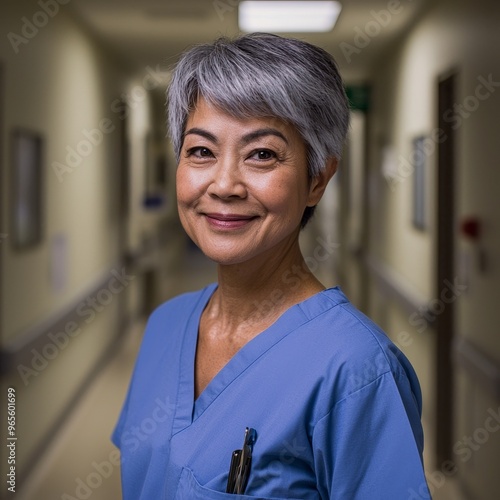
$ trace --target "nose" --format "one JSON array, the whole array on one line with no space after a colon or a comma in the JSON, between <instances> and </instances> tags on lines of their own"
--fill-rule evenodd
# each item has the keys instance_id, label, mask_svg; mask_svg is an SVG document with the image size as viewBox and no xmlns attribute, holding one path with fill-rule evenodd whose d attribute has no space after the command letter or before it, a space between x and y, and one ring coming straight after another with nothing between
<instances>
[{"instance_id":1,"label":"nose","mask_svg":"<svg viewBox=\"0 0 500 500\"><path fill-rule=\"evenodd\" d=\"M207 191L210 196L216 197L222 199L226 199L237 198L242 199L247 196L247 190L241 170L236 159L232 158L227 158L225 159L219 159L213 170L212 169L213 175Z\"/></svg>"}]
</instances>

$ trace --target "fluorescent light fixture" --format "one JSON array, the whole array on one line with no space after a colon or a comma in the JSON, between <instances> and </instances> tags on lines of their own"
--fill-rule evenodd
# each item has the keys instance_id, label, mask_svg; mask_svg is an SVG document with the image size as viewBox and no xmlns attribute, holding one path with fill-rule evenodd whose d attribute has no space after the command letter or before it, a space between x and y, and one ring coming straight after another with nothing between
<instances>
[{"instance_id":1,"label":"fluorescent light fixture","mask_svg":"<svg viewBox=\"0 0 500 500\"><path fill-rule=\"evenodd\" d=\"M341 4L337 1L266 1L257 0L253 1L242 1L239 5L239 28L246 32L299 32L303 33L310 32L327 32L332 30L341 11Z\"/></svg>"}]
</instances>

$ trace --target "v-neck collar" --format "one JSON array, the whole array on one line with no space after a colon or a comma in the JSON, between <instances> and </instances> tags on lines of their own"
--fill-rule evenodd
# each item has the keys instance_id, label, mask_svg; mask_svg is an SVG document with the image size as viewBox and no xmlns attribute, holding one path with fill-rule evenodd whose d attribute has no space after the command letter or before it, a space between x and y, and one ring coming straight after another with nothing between
<instances>
[{"instance_id":1,"label":"v-neck collar","mask_svg":"<svg viewBox=\"0 0 500 500\"><path fill-rule=\"evenodd\" d=\"M175 415L173 426L173 435L194 423L227 387L266 352L291 332L299 327L310 319L301 306L305 303L310 301L311 297L302 302L287 309L274 323L243 346L224 366L209 383L195 401L194 398L195 360L201 315L211 297L218 286L214 283L205 288L200 294L198 301L186 323L180 357L179 382ZM321 305L320 309L328 308L334 305L330 303ZM312 297L321 295L324 291Z\"/></svg>"},{"instance_id":2,"label":"v-neck collar","mask_svg":"<svg viewBox=\"0 0 500 500\"><path fill-rule=\"evenodd\" d=\"M178 388L175 415L172 432L174 434L191 425L193 419L195 402L194 397L195 360L198 337L199 326L202 313L217 287L217 283L213 283L201 291L199 298L187 322L184 330L181 350L180 355Z\"/></svg>"}]
</instances>

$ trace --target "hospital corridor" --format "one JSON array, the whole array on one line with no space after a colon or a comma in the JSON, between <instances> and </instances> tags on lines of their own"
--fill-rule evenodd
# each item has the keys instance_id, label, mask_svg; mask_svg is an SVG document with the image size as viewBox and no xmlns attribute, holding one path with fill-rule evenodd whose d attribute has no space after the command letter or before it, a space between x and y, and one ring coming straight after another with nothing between
<instances>
[{"instance_id":1,"label":"hospital corridor","mask_svg":"<svg viewBox=\"0 0 500 500\"><path fill-rule=\"evenodd\" d=\"M326 288L339 286L351 302L382 328L413 365L421 386L425 481L399 500L438 500L497 500L500 496L500 335L497 316L500 294L500 2L491 0L342 0L338 2L273 2L276 9L253 19L245 15L269 2L229 0L5 0L0 7L0 456L0 500L121 500L120 452L110 440L125 399L149 316L160 304L182 293L199 290L218 280L217 266L191 241L181 225L176 198L176 154L167 134L166 91L179 55L195 45L248 32L270 32L297 38L321 47L335 57L349 103L350 126L338 170L330 181L311 221L300 233L300 246L307 266ZM155 411L128 435L129 445L138 446L157 432L176 405L168 398L158 399ZM270 21L286 21L297 3L302 10L296 22L281 28ZM267 315L275 305L274 297L255 305L257 315ZM375 369L366 362L367 376ZM370 500L381 498L376 490Z\"/></svg>"}]
</instances>

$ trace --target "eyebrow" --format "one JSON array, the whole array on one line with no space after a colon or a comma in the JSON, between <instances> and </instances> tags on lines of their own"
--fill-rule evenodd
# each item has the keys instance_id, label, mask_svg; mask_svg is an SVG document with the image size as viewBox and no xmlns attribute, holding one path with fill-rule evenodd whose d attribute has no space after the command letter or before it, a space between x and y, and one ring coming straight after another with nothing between
<instances>
[{"instance_id":1,"label":"eyebrow","mask_svg":"<svg viewBox=\"0 0 500 500\"><path fill-rule=\"evenodd\" d=\"M287 144L289 143L285 136L278 130L273 128L263 128L251 132L247 134L242 137L240 142L244 145L246 145L257 139L270 135L273 135L280 138ZM218 141L216 136L204 129L196 127L193 127L185 132L184 137L191 134L202 136L211 142L217 145Z\"/></svg>"},{"instance_id":2,"label":"eyebrow","mask_svg":"<svg viewBox=\"0 0 500 500\"><path fill-rule=\"evenodd\" d=\"M276 129L272 128L265 128L259 129L254 131L247 134L242 138L241 142L246 145L259 138L264 137L269 135L273 135L278 137L282 139L288 145L288 141L286 138L281 132Z\"/></svg>"},{"instance_id":3,"label":"eyebrow","mask_svg":"<svg viewBox=\"0 0 500 500\"><path fill-rule=\"evenodd\" d=\"M188 135L192 134L197 135L204 137L211 142L216 143L218 142L216 137L214 135L207 131L203 129L194 127L186 131L184 135L184 138Z\"/></svg>"}]
</instances>

